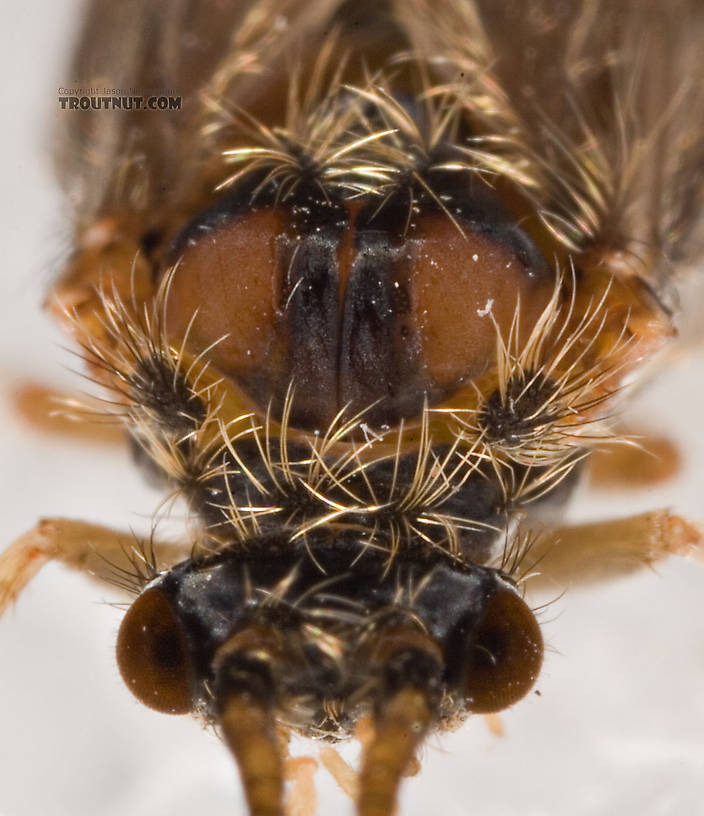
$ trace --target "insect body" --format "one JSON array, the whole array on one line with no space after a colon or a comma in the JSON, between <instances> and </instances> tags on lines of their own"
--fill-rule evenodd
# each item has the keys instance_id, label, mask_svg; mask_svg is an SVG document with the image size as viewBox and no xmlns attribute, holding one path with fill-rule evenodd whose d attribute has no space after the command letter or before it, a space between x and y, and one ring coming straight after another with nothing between
<instances>
[{"instance_id":1,"label":"insect body","mask_svg":"<svg viewBox=\"0 0 704 816\"><path fill-rule=\"evenodd\" d=\"M610 417L627 386L673 334L665 259L693 257L698 241L701 91L675 77L673 61L695 58L701 14L685 2L686 28L651 2L642 22L629 5L445 3L434 9L422 2L372 9L333 3L187 4L172 16L149 2L115 10L92 4L75 66L88 79L114 71L114 84L172 82L185 100L181 121L146 112L68 111L69 152L60 157L69 192L79 200L75 253L49 301L79 341L90 375L109 391L101 412L123 423L145 474L187 500L193 521L183 546L134 541L101 528L59 520L45 522L10 548L0 562L5 604L50 556L111 576L137 594L121 625L116 650L122 679L139 700L160 712L196 714L218 727L238 764L252 816L283 814L285 776L279 734L297 733L331 741L347 738L368 717L374 725L358 774L357 807L362 816L392 814L401 777L426 735L454 726L473 713L495 713L530 691L541 667L544 642L534 614L522 596L522 580L538 561L544 573L561 577L627 554L643 561L699 543L693 526L664 512L606 526L599 536L605 552L595 553L593 529L551 530L541 543L522 530L564 500L590 451L613 440ZM642 38L658 24L673 76L654 77L642 60ZM189 24L188 48L173 32Z\"/></svg>"}]
</instances>

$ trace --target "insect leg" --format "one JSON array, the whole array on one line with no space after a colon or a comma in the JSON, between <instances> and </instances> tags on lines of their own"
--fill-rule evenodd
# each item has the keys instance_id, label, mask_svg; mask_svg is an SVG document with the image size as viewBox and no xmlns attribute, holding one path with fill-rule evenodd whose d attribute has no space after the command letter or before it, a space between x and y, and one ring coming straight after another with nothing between
<instances>
[{"instance_id":1,"label":"insect leg","mask_svg":"<svg viewBox=\"0 0 704 816\"><path fill-rule=\"evenodd\" d=\"M589 465L589 475L591 483L596 487L602 489L631 489L659 485L675 477L682 469L682 454L673 441L663 436L657 435L634 435L639 444L613 446L595 450L590 456Z\"/></svg>"},{"instance_id":2,"label":"insect leg","mask_svg":"<svg viewBox=\"0 0 704 816\"><path fill-rule=\"evenodd\" d=\"M321 763L330 774L343 792L354 801L357 797L357 779L355 770L342 758L336 749L328 745L324 745L320 747L319 756Z\"/></svg>"},{"instance_id":3,"label":"insect leg","mask_svg":"<svg viewBox=\"0 0 704 816\"><path fill-rule=\"evenodd\" d=\"M285 760L284 767L284 772L286 780L291 786L285 801L285 816L308 816L317 812L317 800L314 779L314 775L317 769L317 762L309 757L290 757Z\"/></svg>"},{"instance_id":4,"label":"insect leg","mask_svg":"<svg viewBox=\"0 0 704 816\"><path fill-rule=\"evenodd\" d=\"M75 417L68 413L69 407L77 403L74 393L55 390L39 382L21 381L13 389L11 395L12 405L17 416L33 430L57 437L63 437L76 441L111 446L125 446L125 433L123 428L113 421L77 421Z\"/></svg>"},{"instance_id":5,"label":"insect leg","mask_svg":"<svg viewBox=\"0 0 704 816\"><path fill-rule=\"evenodd\" d=\"M554 528L538 539L530 555L535 558L537 575L531 579L531 589L538 588L584 584L625 575L651 565L671 555L687 556L704 563L704 527L662 509L622 519Z\"/></svg>"},{"instance_id":6,"label":"insect leg","mask_svg":"<svg viewBox=\"0 0 704 816\"><path fill-rule=\"evenodd\" d=\"M146 548L130 533L125 533L85 522L65 519L43 519L32 529L21 536L0 554L0 617L44 564L54 558L99 580L128 586L146 582L151 571L156 572L154 549L156 545L150 542ZM183 549L173 544L165 544L163 548L166 563L177 561ZM160 563L163 545L159 545Z\"/></svg>"}]
</instances>

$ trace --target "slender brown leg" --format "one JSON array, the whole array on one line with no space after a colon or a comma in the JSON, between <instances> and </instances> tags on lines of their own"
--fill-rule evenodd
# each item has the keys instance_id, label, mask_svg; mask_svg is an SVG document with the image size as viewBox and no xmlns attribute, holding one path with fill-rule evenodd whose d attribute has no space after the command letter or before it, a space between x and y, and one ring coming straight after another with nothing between
<instances>
[{"instance_id":1,"label":"slender brown leg","mask_svg":"<svg viewBox=\"0 0 704 816\"><path fill-rule=\"evenodd\" d=\"M133 534L120 532L85 522L66 519L43 519L34 528L21 536L0 554L0 617L41 567L49 560L56 559L73 568L80 570L101 581L120 582L121 577L135 572L135 558L139 559L138 541ZM160 544L155 546L159 552L160 564L175 563L184 554L182 545ZM151 553L153 545L149 544L147 551Z\"/></svg>"},{"instance_id":2,"label":"slender brown leg","mask_svg":"<svg viewBox=\"0 0 704 816\"><path fill-rule=\"evenodd\" d=\"M286 780L290 782L291 786L285 801L285 816L313 816L317 811L317 799L314 781L314 776L317 769L317 762L311 757L292 757L285 760L284 769Z\"/></svg>"},{"instance_id":3,"label":"slender brown leg","mask_svg":"<svg viewBox=\"0 0 704 816\"><path fill-rule=\"evenodd\" d=\"M595 450L589 457L589 475L591 484L598 489L637 489L660 484L676 476L682 468L682 457L679 449L671 440L660 436L637 434L633 445L625 445L621 444Z\"/></svg>"},{"instance_id":4,"label":"slender brown leg","mask_svg":"<svg viewBox=\"0 0 704 816\"><path fill-rule=\"evenodd\" d=\"M320 760L322 764L330 774L343 792L353 800L357 800L358 789L356 773L353 767L346 762L334 748L328 745L323 745L319 751Z\"/></svg>"},{"instance_id":5,"label":"slender brown leg","mask_svg":"<svg viewBox=\"0 0 704 816\"><path fill-rule=\"evenodd\" d=\"M11 397L14 410L19 419L33 430L54 436L67 437L74 440L113 446L125 444L125 428L115 421L82 421L70 417L65 406L71 403L73 395L57 391L39 383L23 382L15 386L12 390Z\"/></svg>"},{"instance_id":6,"label":"slender brown leg","mask_svg":"<svg viewBox=\"0 0 704 816\"><path fill-rule=\"evenodd\" d=\"M330 774L343 792L352 799L356 801L358 797L358 783L356 771L348 762L343 759L334 747L324 744L319 750L319 758L321 763ZM364 753L374 740L374 726L370 718L364 717L359 720L355 733L355 737L361 745ZM407 777L414 776L420 771L421 766L417 756L413 755L401 776Z\"/></svg>"},{"instance_id":7,"label":"slender brown leg","mask_svg":"<svg viewBox=\"0 0 704 816\"><path fill-rule=\"evenodd\" d=\"M526 570L535 573L528 584L530 589L553 589L605 580L633 573L671 555L689 557L704 563L704 527L665 510L658 510L622 519L553 528L540 535L526 556ZM533 571L530 567L531 562L536 565Z\"/></svg>"}]
</instances>

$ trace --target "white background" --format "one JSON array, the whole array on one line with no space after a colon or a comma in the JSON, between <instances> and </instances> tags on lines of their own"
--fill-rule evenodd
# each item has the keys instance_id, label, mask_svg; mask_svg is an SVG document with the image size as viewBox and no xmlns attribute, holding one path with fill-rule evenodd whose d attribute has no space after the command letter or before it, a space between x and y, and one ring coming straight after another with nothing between
<instances>
[{"instance_id":1,"label":"white background","mask_svg":"<svg viewBox=\"0 0 704 816\"><path fill-rule=\"evenodd\" d=\"M652 572L595 589L569 592L546 611L544 630L549 647L539 690L503 716L506 736L492 737L481 718L469 722L457 733L432 740L425 751L423 773L403 786L401 814L508 816L686 815L699 813L704 792L704 571L691 563L673 560ZM116 594L52 564L46 567L0 624L0 816L194 816L231 816L244 813L239 786L230 758L214 736L189 719L156 714L141 707L123 687L113 660L114 641L121 614L103 601L119 600ZM145 531L160 496L144 486L125 453L35 434L13 416L7 397L11 385L25 378L77 388L84 385L64 369L75 364L59 346L64 340L38 307L70 237L66 208L52 182L47 149L59 85L70 81L62 69L76 23L77 1L26 0L19 4L3 4L0 16L2 183L0 294L0 546L33 525L39 516L64 515ZM644 425L677 438L682 446L686 468L679 479L663 488L583 497L573 511L579 517L619 516L667 504L702 520L704 473L704 354L685 356L641 395L632 411ZM352 806L320 772L321 813L352 813Z\"/></svg>"}]
</instances>

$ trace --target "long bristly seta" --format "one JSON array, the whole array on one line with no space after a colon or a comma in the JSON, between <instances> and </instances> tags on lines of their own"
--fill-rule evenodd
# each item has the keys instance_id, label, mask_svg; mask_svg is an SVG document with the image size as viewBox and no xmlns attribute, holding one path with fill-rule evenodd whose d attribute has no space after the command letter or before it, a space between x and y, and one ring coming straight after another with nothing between
<instances>
[{"instance_id":1,"label":"long bristly seta","mask_svg":"<svg viewBox=\"0 0 704 816\"><path fill-rule=\"evenodd\" d=\"M584 450L609 434L606 424L593 419L594 391L617 365L609 360L597 370L585 371L570 353L580 343L588 345L604 318L604 296L587 308L575 323L573 301L561 302L561 276L550 301L525 343L519 345L517 321L506 338L497 333L500 391L518 376L527 386L539 377L550 378L555 385L542 410L546 418L515 448L488 441L473 412L452 411L451 418L460 423L440 456L435 450L433 424L440 411L424 407L419 426L370 432L365 423L366 410L349 419L343 407L322 435L308 437L309 456L291 460L290 443L301 438L287 423L296 393L291 383L280 422L273 422L270 408L263 420L247 414L225 423L220 414L220 382L199 385L208 366L206 351L187 363L184 354L186 339L176 349L165 335L165 304L173 269L150 304L124 303L114 291L101 290L108 343L86 339L83 353L116 395L99 406L99 410L125 424L139 444L174 486L173 496L203 489L218 480L225 488L217 505L235 541L244 542L261 534L264 519L280 518L291 542L306 541L309 533L319 526L344 529L350 519L360 532L360 547L384 548L389 554L387 569L407 541L416 540L461 559L461 532L486 529L500 535L502 528L443 511L443 505L486 463L493 469L503 488L506 503L535 501L558 485L584 456ZM180 398L181 409L162 415L159 403L146 397L136 374L146 361L163 367L163 378ZM389 461L394 475L383 496L368 476L376 465ZM238 451L245 439L254 440L264 469L256 473ZM412 481L402 485L397 482L399 461L412 450L416 462ZM234 492L229 481L236 472L243 476L253 492L244 498ZM210 548L223 534L222 524L205 528ZM304 517L297 508L300 489L308 495L308 508ZM533 466L516 478L509 461ZM624 341L615 342L614 358Z\"/></svg>"},{"instance_id":2,"label":"long bristly seta","mask_svg":"<svg viewBox=\"0 0 704 816\"><path fill-rule=\"evenodd\" d=\"M270 127L241 108L233 107L227 114L241 144L223 151L225 166L235 165L239 168L219 184L218 189L229 187L247 175L257 174L262 177L252 195L255 199L259 191L272 184L277 188L277 198L286 201L303 181L314 182L326 201L331 191L340 190L356 195L375 192L380 181L388 180L390 169L388 165L374 160L367 146L387 136L389 131L364 129L360 126L366 119L359 99L344 91L342 80L348 58L337 53L339 46L334 32L327 37L310 73L304 83L300 66L294 69L289 83L284 125Z\"/></svg>"},{"instance_id":3,"label":"long bristly seta","mask_svg":"<svg viewBox=\"0 0 704 816\"><path fill-rule=\"evenodd\" d=\"M108 339L100 342L87 336L84 341L84 357L100 375L99 382L110 389L115 396L92 405L94 411L124 423L145 452L176 488L188 491L222 477L228 502L218 506L240 542L259 534L258 518L283 513L287 498L294 503L299 484L318 502L323 512L293 525L290 539L304 538L310 529L350 516L365 516L370 519L368 544L381 540L371 531L379 528L374 520L380 513L394 511L409 536L416 533L433 545L457 551L455 529L477 526L469 519L455 519L442 514L441 503L454 494L481 463L483 455L459 433L441 460L435 455L428 427L428 410L424 409L413 482L400 491L394 478L388 496L378 498L367 473L374 466L391 458L397 467L403 446L404 429L368 434L364 423L365 411L347 420L342 410L322 437L310 438L311 455L304 461L289 462L289 429L287 420L295 393L290 387L281 420L274 428L268 411L263 424L252 415L244 415L225 423L220 416L219 382L196 387L208 365L206 350L187 364L183 361L187 338L175 349L165 334L165 312L169 286L176 269L164 278L152 303L125 303L114 290L100 292L103 313L100 318ZM239 440L254 439L269 479L257 478L238 453ZM233 468L243 474L262 500L243 502L232 494L228 480ZM160 369L165 388L157 401L140 372ZM437 527L445 532L432 537L418 529L418 524ZM393 555L401 539L393 531L388 537ZM369 455L380 443L386 443L381 455ZM365 442L355 440L361 429ZM350 479L356 479L354 491L350 489Z\"/></svg>"},{"instance_id":4,"label":"long bristly seta","mask_svg":"<svg viewBox=\"0 0 704 816\"><path fill-rule=\"evenodd\" d=\"M633 337L627 337L625 321L621 332L595 363L587 359L599 340L608 317L608 295L611 284L577 316L573 294L565 300L563 275L558 273L552 296L525 341L521 339L519 322L520 302L516 305L513 321L506 336L496 324L497 346L497 383L493 401L515 425L513 439L494 438L491 432L488 402L481 393L479 407L461 410L435 409L438 413L451 413L468 437L483 440L487 456L499 456L526 466L560 468L567 459L574 459L582 451L603 443L616 441L607 410L612 412L615 399L621 387L618 376L630 361L629 355L635 352ZM574 271L570 289L575 292Z\"/></svg>"}]
</instances>

